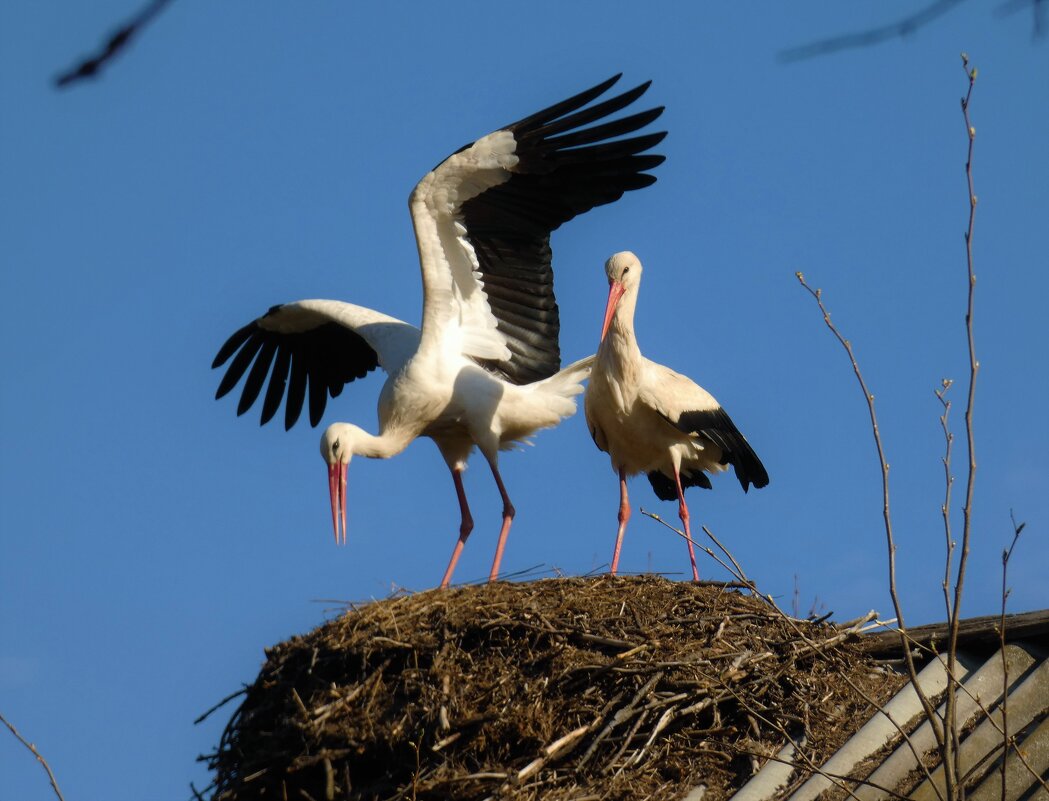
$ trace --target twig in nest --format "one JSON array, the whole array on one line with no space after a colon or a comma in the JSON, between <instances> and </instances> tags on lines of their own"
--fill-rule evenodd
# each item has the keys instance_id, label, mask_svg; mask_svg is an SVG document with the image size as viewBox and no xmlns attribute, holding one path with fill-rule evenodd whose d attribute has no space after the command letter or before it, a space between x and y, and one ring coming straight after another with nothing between
<instances>
[{"instance_id":1,"label":"twig in nest","mask_svg":"<svg viewBox=\"0 0 1049 801\"><path fill-rule=\"evenodd\" d=\"M535 774L549 761L555 760L568 753L579 742L581 738L594 729L601 719L597 718L594 722L586 726L579 727L551 743L542 750L541 756L531 762L516 775L516 781L520 782Z\"/></svg>"},{"instance_id":2,"label":"twig in nest","mask_svg":"<svg viewBox=\"0 0 1049 801\"><path fill-rule=\"evenodd\" d=\"M637 718L624 738L620 747L608 761L603 769L603 773L607 773L611 771L615 764L622 756L633 740L641 726L646 719L649 713L649 709L642 709ZM616 771L618 775L629 763L629 761Z\"/></svg>"},{"instance_id":3,"label":"twig in nest","mask_svg":"<svg viewBox=\"0 0 1049 801\"><path fill-rule=\"evenodd\" d=\"M752 585L752 583L745 573L743 569L739 563L731 553L713 534L707 526L701 526L704 532L727 557L735 568L740 581L748 585Z\"/></svg>"},{"instance_id":4,"label":"twig in nest","mask_svg":"<svg viewBox=\"0 0 1049 801\"><path fill-rule=\"evenodd\" d=\"M0 713L0 719L7 727L10 731L33 755L42 766L46 772L53 790L55 794L60 801L65 801L63 796L58 786L57 781L47 761L40 753L35 746L23 737L14 726Z\"/></svg>"},{"instance_id":5,"label":"twig in nest","mask_svg":"<svg viewBox=\"0 0 1049 801\"><path fill-rule=\"evenodd\" d=\"M228 695L210 708L193 721L194 725L200 724L216 711L235 698L247 693L248 689L248 685L243 685L242 688Z\"/></svg>"},{"instance_id":6,"label":"twig in nest","mask_svg":"<svg viewBox=\"0 0 1049 801\"><path fill-rule=\"evenodd\" d=\"M712 549L697 542L671 524L664 520L659 514L649 512L643 508L640 508L640 513L663 525L696 547L702 550L717 562L738 581L746 583L747 580L741 574L736 572L733 568L718 556Z\"/></svg>"},{"instance_id":7,"label":"twig in nest","mask_svg":"<svg viewBox=\"0 0 1049 801\"><path fill-rule=\"evenodd\" d=\"M640 512L644 515L663 525L704 552L716 561L740 583L757 597L770 606L779 614L784 615L772 598L761 593L756 586L746 575L737 561L725 547L709 530L705 525L701 527L704 532L724 552L731 562L731 566L718 556L712 549L693 540L682 531L673 526L656 513L651 513L640 507Z\"/></svg>"}]
</instances>

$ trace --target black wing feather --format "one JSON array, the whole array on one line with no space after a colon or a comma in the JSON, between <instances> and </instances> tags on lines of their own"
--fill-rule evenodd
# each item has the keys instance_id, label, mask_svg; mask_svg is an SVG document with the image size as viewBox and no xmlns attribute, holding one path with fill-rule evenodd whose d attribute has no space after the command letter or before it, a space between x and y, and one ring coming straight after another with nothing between
<instances>
[{"instance_id":1,"label":"black wing feather","mask_svg":"<svg viewBox=\"0 0 1049 801\"><path fill-rule=\"evenodd\" d=\"M589 146L578 155L571 153L573 159L605 160L619 156L632 155L648 150L661 142L667 136L665 131L651 134ZM575 148L581 145L619 135L620 131L611 129L613 125L618 129L619 123L606 125L599 128L609 127L609 131L597 136L591 135L598 132L598 128L592 128L580 133L585 135L559 138L557 142L559 146Z\"/></svg>"},{"instance_id":2,"label":"black wing feather","mask_svg":"<svg viewBox=\"0 0 1049 801\"><path fill-rule=\"evenodd\" d=\"M514 383L524 384L545 378L560 369L559 314L554 294L550 236L560 225L593 208L619 199L624 193L650 185L656 178L646 172L664 161L663 155L641 155L663 140L664 131L619 140L653 122L664 110L660 107L612 120L607 118L638 100L648 90L648 82L584 109L617 82L619 75L504 128L514 134L518 161L509 180L463 203L460 216L476 253L490 308L513 356L508 361L483 361L484 366Z\"/></svg>"},{"instance_id":3,"label":"black wing feather","mask_svg":"<svg viewBox=\"0 0 1049 801\"><path fill-rule=\"evenodd\" d=\"M278 349L277 355L263 404L260 425L267 423L276 413L284 396L290 370L291 360L291 352L289 348Z\"/></svg>"},{"instance_id":4,"label":"black wing feather","mask_svg":"<svg viewBox=\"0 0 1049 801\"><path fill-rule=\"evenodd\" d=\"M277 349L277 343L272 340L264 340L245 381L237 411L238 417L247 411L257 399L270 368Z\"/></svg>"},{"instance_id":5,"label":"black wing feather","mask_svg":"<svg viewBox=\"0 0 1049 801\"><path fill-rule=\"evenodd\" d=\"M322 418L326 402L328 383L323 364L317 364L316 354L311 354L311 359L308 368L308 400L310 425L316 427Z\"/></svg>"},{"instance_id":6,"label":"black wing feather","mask_svg":"<svg viewBox=\"0 0 1049 801\"><path fill-rule=\"evenodd\" d=\"M233 353L237 351L246 340L251 336L257 321L253 321L239 329L230 336L220 349L212 364L212 369L216 368L227 361Z\"/></svg>"},{"instance_id":7,"label":"black wing feather","mask_svg":"<svg viewBox=\"0 0 1049 801\"><path fill-rule=\"evenodd\" d=\"M249 338L234 358L222 380L216 392L216 399L223 397L239 382L263 344L263 340L256 338Z\"/></svg>"},{"instance_id":8,"label":"black wing feather","mask_svg":"<svg viewBox=\"0 0 1049 801\"><path fill-rule=\"evenodd\" d=\"M622 77L622 72L617 74L593 87L531 115L515 123L502 127L506 129L516 126L523 128L531 128L541 125L578 109L605 93L610 88Z\"/></svg>"},{"instance_id":9,"label":"black wing feather","mask_svg":"<svg viewBox=\"0 0 1049 801\"><path fill-rule=\"evenodd\" d=\"M288 430L294 425L302 411L307 387L307 356L303 353L293 353L290 378L285 410L285 429Z\"/></svg>"},{"instance_id":10,"label":"black wing feather","mask_svg":"<svg viewBox=\"0 0 1049 801\"><path fill-rule=\"evenodd\" d=\"M745 493L751 484L756 488L761 488L769 484L769 477L765 468L750 445L734 424L723 408L719 407L712 410L682 412L675 425L684 432L705 437L722 450L722 464L731 464Z\"/></svg>"},{"instance_id":11,"label":"black wing feather","mask_svg":"<svg viewBox=\"0 0 1049 801\"><path fill-rule=\"evenodd\" d=\"M239 329L222 345L213 363L213 368L220 367L232 358L216 392L216 399L228 394L247 372L237 409L240 416L255 404L269 375L269 380L262 405L260 424L265 424L274 416L285 398L285 429L291 428L299 419L308 391L310 423L315 427L322 419L328 396L337 397L347 383L364 376L378 365L378 356L366 340L350 328L335 322L321 322L313 328L292 333L280 331L277 322L283 306L274 306L266 315Z\"/></svg>"},{"instance_id":12,"label":"black wing feather","mask_svg":"<svg viewBox=\"0 0 1049 801\"><path fill-rule=\"evenodd\" d=\"M544 138L554 137L563 132L583 126L621 110L639 98L649 87L652 81L648 81L635 88L595 105L564 117L539 125L528 125L520 123L508 126L509 130L522 134L528 134L534 131L541 131Z\"/></svg>"}]
</instances>

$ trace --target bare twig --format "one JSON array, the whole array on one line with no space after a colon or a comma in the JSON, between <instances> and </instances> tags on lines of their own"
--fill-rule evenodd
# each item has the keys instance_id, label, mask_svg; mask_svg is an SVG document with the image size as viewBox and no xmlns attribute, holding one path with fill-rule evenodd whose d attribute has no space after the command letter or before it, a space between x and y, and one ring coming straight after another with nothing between
<instances>
[{"instance_id":1,"label":"bare twig","mask_svg":"<svg viewBox=\"0 0 1049 801\"><path fill-rule=\"evenodd\" d=\"M78 64L55 77L55 87L63 88L80 81L97 76L101 68L126 48L133 37L147 25L169 4L172 0L152 0L130 20L111 34L99 52L84 59Z\"/></svg>"},{"instance_id":2,"label":"bare twig","mask_svg":"<svg viewBox=\"0 0 1049 801\"><path fill-rule=\"evenodd\" d=\"M892 527L889 488L889 472L890 466L886 458L875 411L874 396L868 388L852 349L851 342L842 335L831 320L830 315L823 303L821 289L813 289L806 283L803 273L797 271L796 276L801 284L815 299L823 316L824 322L846 351L868 407L872 431L879 460L882 482L882 511L888 548L890 592L897 616L900 621L900 628L904 628L903 619L899 605L895 574L895 553L896 549Z\"/></svg>"},{"instance_id":3,"label":"bare twig","mask_svg":"<svg viewBox=\"0 0 1049 801\"><path fill-rule=\"evenodd\" d=\"M42 766L46 772L53 790L59 801L65 801L63 796L58 786L57 781L47 761L39 752L36 747L22 736L15 727L0 713L0 722L3 722L10 731L33 755Z\"/></svg>"},{"instance_id":4,"label":"bare twig","mask_svg":"<svg viewBox=\"0 0 1049 801\"><path fill-rule=\"evenodd\" d=\"M663 519L659 514L650 512L641 507L639 510L642 514L663 525L690 543L694 546L703 550L735 578L740 581L746 581L731 566L719 557L709 547L697 542L686 535L685 533Z\"/></svg>"},{"instance_id":5,"label":"bare twig","mask_svg":"<svg viewBox=\"0 0 1049 801\"><path fill-rule=\"evenodd\" d=\"M1008 663L1006 652L1006 614L1007 600L1010 593L1007 583L1007 572L1008 564L1020 535L1025 527L1026 523L1017 523L1012 510L1010 510L1010 518L1013 528L1013 538L1008 548L1002 550L1002 580L1001 615L998 628L1000 649L1003 673L1003 700L1001 706L1003 749L1003 756L1001 764L1001 797L1006 798L1006 766L1008 753L1011 742L1008 725L1008 688L1009 684Z\"/></svg>"},{"instance_id":6,"label":"bare twig","mask_svg":"<svg viewBox=\"0 0 1049 801\"><path fill-rule=\"evenodd\" d=\"M907 16L885 25L864 31L832 37L782 51L779 57L781 61L795 61L842 50L873 45L892 38L903 38L948 12L964 0L936 0L923 8Z\"/></svg>"},{"instance_id":7,"label":"bare twig","mask_svg":"<svg viewBox=\"0 0 1049 801\"><path fill-rule=\"evenodd\" d=\"M892 525L889 489L889 464L886 458L875 411L874 396L868 388L855 356L850 342L839 331L832 321L822 299L822 290L809 287L800 271L795 276L816 301L826 325L846 351L867 404L881 472L882 484L882 509L888 554L889 590L897 621L909 677L914 686L926 715L931 723L938 745L943 745L944 733L935 714L935 710L930 700L918 685L916 667L910 650L907 646L905 621L896 583L895 559L896 549Z\"/></svg>"},{"instance_id":8,"label":"bare twig","mask_svg":"<svg viewBox=\"0 0 1049 801\"><path fill-rule=\"evenodd\" d=\"M235 698L246 694L249 688L246 684L242 688L230 694L218 702L193 721L195 725L200 724L216 711Z\"/></svg>"},{"instance_id":9,"label":"bare twig","mask_svg":"<svg viewBox=\"0 0 1049 801\"><path fill-rule=\"evenodd\" d=\"M954 586L954 599L949 618L949 630L947 654L949 675L953 676L956 662L958 631L968 556L970 552L972 507L975 484L976 466L973 419L976 379L980 363L976 360L973 324L975 279L972 246L977 198L974 189L972 162L975 132L969 117L969 105L977 73L975 68L970 69L967 55L962 52L962 63L969 81L968 91L961 104L968 140L968 149L965 170L968 188L969 208L968 228L965 233L968 297L965 320L970 367L969 384L965 417L967 444L969 458L966 493L963 509L963 533L957 573ZM953 801L959 775L956 760L959 734L955 728L956 687L951 681L947 688L946 719L950 734L945 744L944 759L944 772L948 801Z\"/></svg>"},{"instance_id":10,"label":"bare twig","mask_svg":"<svg viewBox=\"0 0 1049 801\"><path fill-rule=\"evenodd\" d=\"M939 419L945 440L945 452L942 461L944 467L945 495L941 510L944 525L946 557L942 590L944 596L946 616L950 619L952 606L950 598L950 577L955 545L951 532L950 511L951 494L954 479L951 473L951 457L953 441L953 435L949 428L948 419L952 401L946 399L946 394L954 381L946 378L941 381L941 388L935 391L936 396L943 408L943 412Z\"/></svg>"},{"instance_id":11,"label":"bare twig","mask_svg":"<svg viewBox=\"0 0 1049 801\"><path fill-rule=\"evenodd\" d=\"M728 558L732 564L727 563L710 548L690 538L685 533L663 519L660 515L646 511L643 507L638 510L646 516L661 524L696 547L700 549L717 562L741 584L753 594L786 618L787 616L779 608L771 596L762 594L751 580L746 576L738 562L719 540L704 526L702 529Z\"/></svg>"},{"instance_id":12,"label":"bare twig","mask_svg":"<svg viewBox=\"0 0 1049 801\"><path fill-rule=\"evenodd\" d=\"M706 526L701 526L702 530L730 561L735 569L736 573L740 580L749 585L753 584L747 576L740 564L731 553Z\"/></svg>"},{"instance_id":13,"label":"bare twig","mask_svg":"<svg viewBox=\"0 0 1049 801\"><path fill-rule=\"evenodd\" d=\"M815 299L823 316L824 322L847 353L867 404L882 476L883 516L888 554L890 596L898 623L898 629L908 676L921 704L934 735L938 748L944 756L946 762L951 749L949 743L956 734L951 729L950 708L946 717L947 725L939 718L931 701L917 680L917 670L908 640L903 612L896 584L895 569L895 555L896 549L892 527L889 488L889 464L886 459L875 412L874 395L869 391L849 341L839 331L832 321L822 299L821 289L813 290L806 282L803 274L799 271L796 276L801 284ZM955 688L954 665L951 661L948 667L948 687L950 693ZM954 785L949 777L947 781L947 801L954 801Z\"/></svg>"}]
</instances>

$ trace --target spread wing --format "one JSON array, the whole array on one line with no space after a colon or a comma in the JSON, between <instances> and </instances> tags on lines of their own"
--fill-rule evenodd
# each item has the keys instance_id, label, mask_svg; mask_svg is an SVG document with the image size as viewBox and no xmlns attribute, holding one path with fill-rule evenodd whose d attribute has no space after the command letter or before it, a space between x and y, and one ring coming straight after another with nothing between
<instances>
[{"instance_id":1,"label":"spread wing","mask_svg":"<svg viewBox=\"0 0 1049 801\"><path fill-rule=\"evenodd\" d=\"M590 106L618 80L618 76L488 135L457 151L421 180L411 195L410 206L419 248L425 293L422 347L453 347L516 384L528 383L554 374L560 365L558 309L554 295L550 234L565 222L597 206L618 200L625 192L651 185L657 179L647 172L662 162L665 157L646 153L664 138L665 132L626 137L654 121L663 112L662 106L615 119L613 115L635 102L648 88L649 82Z\"/></svg>"},{"instance_id":2,"label":"spread wing","mask_svg":"<svg viewBox=\"0 0 1049 801\"><path fill-rule=\"evenodd\" d=\"M308 391L310 423L316 427L322 418L328 396L337 398L345 385L380 366L390 373L399 369L418 348L420 333L417 328L387 315L352 304L329 300L305 300L277 306L232 334L220 349L212 364L213 369L220 367L232 358L216 392L217 399L229 393L247 372L237 409L238 416L244 414L256 401L269 377L262 405L260 424L265 424L273 417L285 398L285 428L290 429L299 418Z\"/></svg>"}]
</instances>

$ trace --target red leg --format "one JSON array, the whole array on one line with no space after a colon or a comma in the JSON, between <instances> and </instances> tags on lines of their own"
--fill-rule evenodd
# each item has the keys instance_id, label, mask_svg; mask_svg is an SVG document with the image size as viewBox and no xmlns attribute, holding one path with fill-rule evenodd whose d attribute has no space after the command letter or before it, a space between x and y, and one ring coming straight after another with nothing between
<instances>
[{"instance_id":1,"label":"red leg","mask_svg":"<svg viewBox=\"0 0 1049 801\"><path fill-rule=\"evenodd\" d=\"M500 565L511 524L516 512L508 495L495 462L489 461L490 466L502 498L503 504L503 520L494 560L488 581L493 581L497 579Z\"/></svg>"},{"instance_id":2,"label":"red leg","mask_svg":"<svg viewBox=\"0 0 1049 801\"><path fill-rule=\"evenodd\" d=\"M693 580L699 582L699 576L698 571L689 524L689 512L686 504L678 470L676 468L674 476L679 503L679 517L683 525L685 534L687 538L687 542L693 576Z\"/></svg>"},{"instance_id":3,"label":"red leg","mask_svg":"<svg viewBox=\"0 0 1049 801\"><path fill-rule=\"evenodd\" d=\"M452 469L452 475L461 511L461 522L459 536L447 568L441 582L440 587L445 588L449 586L454 571L459 557L466 542L474 526L473 520L470 512L462 480L462 469Z\"/></svg>"},{"instance_id":4,"label":"red leg","mask_svg":"<svg viewBox=\"0 0 1049 801\"><path fill-rule=\"evenodd\" d=\"M626 482L625 470L621 468L619 471L620 489L620 503L618 515L619 525L610 571L611 575L616 576L621 547L625 532L627 523L630 518L631 512L629 504Z\"/></svg>"}]
</instances>

